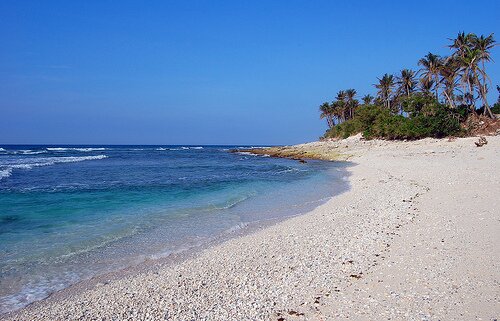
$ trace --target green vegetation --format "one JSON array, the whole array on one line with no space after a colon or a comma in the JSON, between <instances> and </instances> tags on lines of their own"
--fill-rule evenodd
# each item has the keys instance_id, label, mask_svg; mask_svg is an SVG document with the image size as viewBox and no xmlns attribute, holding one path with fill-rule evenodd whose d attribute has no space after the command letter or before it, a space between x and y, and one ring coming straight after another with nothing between
<instances>
[{"instance_id":1,"label":"green vegetation","mask_svg":"<svg viewBox=\"0 0 500 321\"><path fill-rule=\"evenodd\" d=\"M444 137L464 134L467 129L465 124L470 117L482 117L495 118L495 114L500 112L500 96L497 103L490 108L487 98L489 78L486 72L485 63L491 61L490 50L496 45L492 34L486 37L473 34L459 33L449 46L452 51L451 56L445 57L430 53L417 62L421 69L417 72L404 68L398 75L384 74L374 86L377 90L377 96L366 95L361 98L361 104L356 98L356 89L340 90L332 103L325 102L320 107L320 119L326 119L329 128L323 137L328 138L338 137L345 138L361 132L365 138L406 139L417 139L427 137ZM478 101L482 106L477 107ZM496 87L500 94L500 87Z\"/></svg>"}]
</instances>

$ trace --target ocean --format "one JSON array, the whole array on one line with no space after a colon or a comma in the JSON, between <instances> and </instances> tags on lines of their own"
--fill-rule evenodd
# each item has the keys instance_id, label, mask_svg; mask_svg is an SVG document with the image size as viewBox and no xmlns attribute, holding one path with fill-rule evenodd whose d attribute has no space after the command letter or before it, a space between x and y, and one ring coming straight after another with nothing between
<instances>
[{"instance_id":1,"label":"ocean","mask_svg":"<svg viewBox=\"0 0 500 321\"><path fill-rule=\"evenodd\" d=\"M330 197L347 189L345 164L334 162L309 161L305 164L292 160L252 155L247 153L231 153L229 149L251 146L69 146L5 145L0 147L0 313L15 310L79 281L184 250L195 248L223 235L242 229L253 223L284 218L304 213L323 203Z\"/></svg>"}]
</instances>

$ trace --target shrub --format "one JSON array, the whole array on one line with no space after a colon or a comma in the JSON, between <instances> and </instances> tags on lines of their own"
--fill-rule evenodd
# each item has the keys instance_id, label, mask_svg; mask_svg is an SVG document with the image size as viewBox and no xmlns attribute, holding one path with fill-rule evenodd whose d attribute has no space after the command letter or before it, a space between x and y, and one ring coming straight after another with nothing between
<instances>
[{"instance_id":1,"label":"shrub","mask_svg":"<svg viewBox=\"0 0 500 321\"><path fill-rule=\"evenodd\" d=\"M458 109L452 110L438 102L434 98L427 95L417 94L404 99L402 103L403 109L407 114L406 116L395 114L388 109L377 105L367 105L362 107L357 110L354 118L335 126L326 132L325 137L336 137L345 138L361 132L366 139L376 138L393 139L419 139L427 137L432 137L439 138L452 135L456 135L461 132L460 121L463 117L462 110Z\"/></svg>"}]
</instances>

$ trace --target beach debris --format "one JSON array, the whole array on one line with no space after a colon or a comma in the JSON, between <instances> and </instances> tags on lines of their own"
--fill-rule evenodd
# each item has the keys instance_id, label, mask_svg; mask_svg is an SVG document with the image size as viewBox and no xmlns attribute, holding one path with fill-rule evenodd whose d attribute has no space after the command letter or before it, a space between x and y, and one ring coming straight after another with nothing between
<instances>
[{"instance_id":1,"label":"beach debris","mask_svg":"<svg viewBox=\"0 0 500 321\"><path fill-rule=\"evenodd\" d=\"M303 316L305 314L303 313L292 310L291 310L287 312L289 313L287 314L299 316Z\"/></svg>"},{"instance_id":2,"label":"beach debris","mask_svg":"<svg viewBox=\"0 0 500 321\"><path fill-rule=\"evenodd\" d=\"M485 137L484 136L480 136L477 142L475 142L475 145L478 147L482 147L482 146L487 144L488 143Z\"/></svg>"}]
</instances>

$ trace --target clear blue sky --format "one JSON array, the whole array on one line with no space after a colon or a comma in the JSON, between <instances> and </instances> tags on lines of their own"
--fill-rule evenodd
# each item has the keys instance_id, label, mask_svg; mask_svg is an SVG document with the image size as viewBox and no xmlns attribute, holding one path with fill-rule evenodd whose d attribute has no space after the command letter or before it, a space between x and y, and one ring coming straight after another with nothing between
<instances>
[{"instance_id":1,"label":"clear blue sky","mask_svg":"<svg viewBox=\"0 0 500 321\"><path fill-rule=\"evenodd\" d=\"M394 73L403 68L417 68L416 62L429 51L447 55L447 39L462 31L487 34L494 32L500 41L500 1L343 1L207 1L55 1L1 0L0 8L0 143L149 144L287 144L316 140L327 127L318 117L318 104L332 99L339 89L356 88L359 94L376 93L372 85L385 72ZM500 46L492 52L496 62L487 67L494 86L500 82ZM496 90L490 90L490 101L496 100Z\"/></svg>"}]
</instances>

